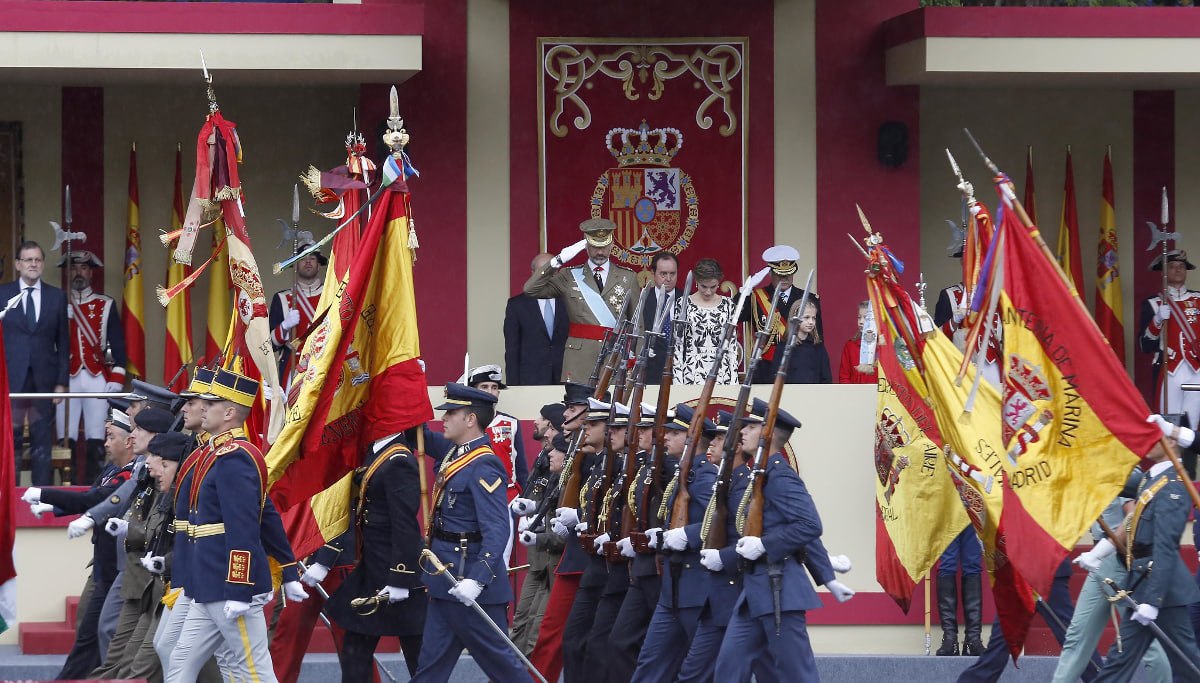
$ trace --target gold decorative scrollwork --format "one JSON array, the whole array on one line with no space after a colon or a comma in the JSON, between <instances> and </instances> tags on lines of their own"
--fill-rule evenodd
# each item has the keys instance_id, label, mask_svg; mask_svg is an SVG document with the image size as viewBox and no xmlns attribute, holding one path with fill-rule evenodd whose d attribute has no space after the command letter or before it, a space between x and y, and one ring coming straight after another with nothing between
<instances>
[{"instance_id":1,"label":"gold decorative scrollwork","mask_svg":"<svg viewBox=\"0 0 1200 683\"><path fill-rule=\"evenodd\" d=\"M743 59L740 46L723 43L706 48L698 47L689 54L679 53L666 46L656 45L625 46L598 56L589 48L580 51L574 44L548 44L543 59L543 71L554 83L554 107L548 121L549 130L557 137L566 137L569 128L560 121L569 102L580 111L571 121L577 130L584 130L590 125L592 114L580 93L586 82L598 73L620 81L627 100L638 101L648 85L647 99L655 101L662 97L668 82L690 72L709 93L696 109L695 120L698 127L707 130L713 125L713 119L707 111L719 102L726 121L717 129L724 138L730 136L737 130L738 116L734 110L735 94L732 82L742 71Z\"/></svg>"}]
</instances>

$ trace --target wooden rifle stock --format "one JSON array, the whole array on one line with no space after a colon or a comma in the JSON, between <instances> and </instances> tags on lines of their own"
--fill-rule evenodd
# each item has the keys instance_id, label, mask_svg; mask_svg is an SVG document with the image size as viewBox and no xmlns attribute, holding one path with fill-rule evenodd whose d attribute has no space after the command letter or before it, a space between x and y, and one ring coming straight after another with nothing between
<instances>
[{"instance_id":1,"label":"wooden rifle stock","mask_svg":"<svg viewBox=\"0 0 1200 683\"><path fill-rule=\"evenodd\" d=\"M722 456L713 495L706 510L701 530L703 549L720 549L727 545L728 499L732 481L732 473L740 448L740 434L747 411L755 368L762 358L771 335L770 326L756 333L755 342L733 412L733 417L725 438ZM772 321L782 293L777 287L773 295L767 319Z\"/></svg>"}]
</instances>

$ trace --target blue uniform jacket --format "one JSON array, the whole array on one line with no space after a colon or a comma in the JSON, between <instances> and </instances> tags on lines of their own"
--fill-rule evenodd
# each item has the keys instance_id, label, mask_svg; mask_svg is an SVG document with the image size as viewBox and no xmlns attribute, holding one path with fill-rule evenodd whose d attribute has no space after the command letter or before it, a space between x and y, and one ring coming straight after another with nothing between
<instances>
[{"instance_id":1,"label":"blue uniform jacket","mask_svg":"<svg viewBox=\"0 0 1200 683\"><path fill-rule=\"evenodd\" d=\"M767 554L754 563L743 577L743 590L735 609L745 602L753 618L774 614L774 601L768 570L774 564L782 569L782 583L780 601L781 611L799 611L819 608L821 603L805 569L801 564L803 551L821 536L822 526L814 503L799 475L793 470L784 455L774 454L769 458L766 470L766 486L758 493L764 496L762 541Z\"/></svg>"},{"instance_id":2,"label":"blue uniform jacket","mask_svg":"<svg viewBox=\"0 0 1200 683\"><path fill-rule=\"evenodd\" d=\"M508 579L504 554L511 532L506 486L506 473L498 457L492 452L476 458L445 482L441 500L435 511L435 526L450 534L479 532L483 540L469 542L464 553L459 543L435 538L431 541L431 549L450 569L456 577L473 579L483 585L483 591L476 601L482 604L503 604L512 600L512 589ZM452 585L444 576L425 574L423 580L432 599L455 600L448 592ZM487 436L482 436L461 447L464 454L481 446L488 447Z\"/></svg>"},{"instance_id":3,"label":"blue uniform jacket","mask_svg":"<svg viewBox=\"0 0 1200 683\"><path fill-rule=\"evenodd\" d=\"M185 592L190 598L192 594L187 588L191 572L191 564L190 555L191 543L187 534L188 516L188 496L190 491L195 465L207 450L207 444L202 444L184 460L177 473L174 491L174 518L172 522L174 533L173 537L174 541L171 563L171 574L170 579L172 588L185 588Z\"/></svg>"},{"instance_id":4,"label":"blue uniform jacket","mask_svg":"<svg viewBox=\"0 0 1200 683\"><path fill-rule=\"evenodd\" d=\"M685 527L688 543L686 551L667 553L668 561L664 562L662 588L659 598L659 605L664 607L693 608L704 607L710 582L706 571L700 563L700 551L702 544L700 533L704 515L716 480L717 467L707 461L702 453L697 453L690 472L686 477L690 500L688 511L688 523ZM672 563L682 563L678 589L673 588ZM669 519L676 492L672 491L667 500L666 511ZM677 595L678 605L671 604ZM670 524L666 522L665 527L669 528Z\"/></svg>"},{"instance_id":5,"label":"blue uniform jacket","mask_svg":"<svg viewBox=\"0 0 1200 683\"><path fill-rule=\"evenodd\" d=\"M588 556L582 549L575 529L571 529L564 541L564 551L555 572L556 575L567 575L582 574L588 566ZM583 468L580 473L582 479L585 483L590 476L593 469L600 461L600 456L596 454L584 454L580 466Z\"/></svg>"},{"instance_id":6,"label":"blue uniform jacket","mask_svg":"<svg viewBox=\"0 0 1200 683\"><path fill-rule=\"evenodd\" d=\"M640 508L644 489L651 484L649 479L648 462L649 455L646 451L642 451L638 454L641 461L632 489L632 498L634 505L634 516L642 525L648 521L657 513L658 502L650 500L649 503L653 510L644 510ZM631 574L636 577L645 576L655 576L659 574L658 562L656 554L638 553L632 561ZM659 473L661 486L665 489L675 469L678 465L678 459L667 455L664 459L663 471Z\"/></svg>"},{"instance_id":7,"label":"blue uniform jacket","mask_svg":"<svg viewBox=\"0 0 1200 683\"><path fill-rule=\"evenodd\" d=\"M1148 603L1159 608L1189 605L1200 600L1200 591L1179 554L1179 542L1192 508L1190 497L1173 468L1168 469L1154 477L1147 477L1135 504L1133 515L1137 520L1129 550L1133 558L1128 581L1138 585L1132 596L1140 603ZM1152 561L1153 565L1147 576L1147 567Z\"/></svg>"},{"instance_id":8,"label":"blue uniform jacket","mask_svg":"<svg viewBox=\"0 0 1200 683\"><path fill-rule=\"evenodd\" d=\"M262 458L249 442L219 434L212 441L212 451L197 465L188 488L180 490L180 496L189 498L188 528L190 571L187 581L187 594L198 603L232 600L250 603L254 596L273 591L271 573L263 543L262 522L267 516L264 505L262 470L256 460ZM198 490L193 502L191 492ZM210 458L211 466L204 468Z\"/></svg>"}]
</instances>

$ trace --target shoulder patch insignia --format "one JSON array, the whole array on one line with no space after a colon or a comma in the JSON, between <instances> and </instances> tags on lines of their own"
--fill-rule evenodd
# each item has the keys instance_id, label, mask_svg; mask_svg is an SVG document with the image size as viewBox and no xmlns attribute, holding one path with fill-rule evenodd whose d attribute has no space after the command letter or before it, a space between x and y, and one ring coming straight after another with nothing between
<instances>
[{"instance_id":1,"label":"shoulder patch insignia","mask_svg":"<svg viewBox=\"0 0 1200 683\"><path fill-rule=\"evenodd\" d=\"M216 453L218 455L223 455L234 451L238 449L237 443L231 441L224 444L217 448Z\"/></svg>"},{"instance_id":2,"label":"shoulder patch insignia","mask_svg":"<svg viewBox=\"0 0 1200 683\"><path fill-rule=\"evenodd\" d=\"M503 481L503 477L498 477L494 483L488 484L484 479L480 478L478 483L489 493L493 493L499 488Z\"/></svg>"}]
</instances>

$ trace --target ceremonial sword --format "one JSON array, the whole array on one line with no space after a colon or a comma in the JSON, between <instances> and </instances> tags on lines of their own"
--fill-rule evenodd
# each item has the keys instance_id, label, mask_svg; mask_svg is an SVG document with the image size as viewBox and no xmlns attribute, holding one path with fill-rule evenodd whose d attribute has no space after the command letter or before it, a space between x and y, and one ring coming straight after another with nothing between
<instances>
[{"instance_id":1,"label":"ceremonial sword","mask_svg":"<svg viewBox=\"0 0 1200 683\"><path fill-rule=\"evenodd\" d=\"M1183 651L1178 645L1167 636L1163 630L1155 621L1151 620L1142 624L1150 629L1157 639L1173 653L1181 661L1190 669L1196 680L1200 680L1200 669ZM1130 591L1121 589L1112 578L1103 578L1103 582L1114 590L1114 595L1107 599L1111 602L1124 601L1135 611L1140 605L1130 596Z\"/></svg>"}]
</instances>

